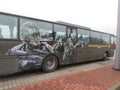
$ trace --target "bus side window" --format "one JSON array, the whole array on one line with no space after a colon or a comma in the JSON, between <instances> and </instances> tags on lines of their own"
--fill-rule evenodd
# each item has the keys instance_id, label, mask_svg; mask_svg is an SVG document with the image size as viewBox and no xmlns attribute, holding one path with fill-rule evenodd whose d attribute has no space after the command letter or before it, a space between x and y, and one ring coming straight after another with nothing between
<instances>
[{"instance_id":1,"label":"bus side window","mask_svg":"<svg viewBox=\"0 0 120 90\"><path fill-rule=\"evenodd\" d=\"M66 26L55 24L54 25L54 31L55 41L58 41L59 39L63 39L63 41L66 36Z\"/></svg>"},{"instance_id":2,"label":"bus side window","mask_svg":"<svg viewBox=\"0 0 120 90\"><path fill-rule=\"evenodd\" d=\"M18 18L14 16L4 15L0 14L0 38L3 39L18 39L18 29L17 31L18 23Z\"/></svg>"},{"instance_id":3,"label":"bus side window","mask_svg":"<svg viewBox=\"0 0 120 90\"><path fill-rule=\"evenodd\" d=\"M78 29L78 42L84 42L85 45L89 43L89 31L87 30L82 29Z\"/></svg>"},{"instance_id":4,"label":"bus side window","mask_svg":"<svg viewBox=\"0 0 120 90\"><path fill-rule=\"evenodd\" d=\"M0 39L3 38L2 31L1 27L0 30Z\"/></svg>"},{"instance_id":5,"label":"bus side window","mask_svg":"<svg viewBox=\"0 0 120 90\"><path fill-rule=\"evenodd\" d=\"M110 44L110 35L102 33L102 44L106 44L104 45L109 44Z\"/></svg>"}]
</instances>

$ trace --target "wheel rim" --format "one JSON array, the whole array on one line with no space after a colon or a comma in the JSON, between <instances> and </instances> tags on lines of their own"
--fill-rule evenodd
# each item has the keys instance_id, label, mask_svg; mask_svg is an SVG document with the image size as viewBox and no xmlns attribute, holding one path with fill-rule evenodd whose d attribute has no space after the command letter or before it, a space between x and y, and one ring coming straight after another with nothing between
<instances>
[{"instance_id":1,"label":"wheel rim","mask_svg":"<svg viewBox=\"0 0 120 90\"><path fill-rule=\"evenodd\" d=\"M108 55L107 57L107 53L104 53L104 59L107 59Z\"/></svg>"},{"instance_id":2,"label":"wheel rim","mask_svg":"<svg viewBox=\"0 0 120 90\"><path fill-rule=\"evenodd\" d=\"M56 57L52 56L51 56L47 59L46 64L45 66L49 69L51 69L55 67L55 63Z\"/></svg>"}]
</instances>

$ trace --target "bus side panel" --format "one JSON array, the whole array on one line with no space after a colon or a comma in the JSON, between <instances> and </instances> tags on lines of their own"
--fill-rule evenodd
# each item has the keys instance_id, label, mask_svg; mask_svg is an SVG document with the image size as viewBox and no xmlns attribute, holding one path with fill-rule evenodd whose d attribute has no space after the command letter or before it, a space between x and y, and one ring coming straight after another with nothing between
<instances>
[{"instance_id":1,"label":"bus side panel","mask_svg":"<svg viewBox=\"0 0 120 90\"><path fill-rule=\"evenodd\" d=\"M86 61L93 60L93 59L94 55L93 57L95 51L93 49L89 48L84 48L78 47L77 50L77 62L82 62Z\"/></svg>"},{"instance_id":2,"label":"bus side panel","mask_svg":"<svg viewBox=\"0 0 120 90\"><path fill-rule=\"evenodd\" d=\"M97 60L103 58L103 53L104 55L103 51L104 52L101 48L95 48L89 47L91 48L87 47L85 48L78 48L77 51L77 62L82 62L86 61Z\"/></svg>"},{"instance_id":3,"label":"bus side panel","mask_svg":"<svg viewBox=\"0 0 120 90\"><path fill-rule=\"evenodd\" d=\"M20 41L14 40L0 40L0 55L5 55L8 51L8 50L17 45L21 42Z\"/></svg>"},{"instance_id":4,"label":"bus side panel","mask_svg":"<svg viewBox=\"0 0 120 90\"><path fill-rule=\"evenodd\" d=\"M0 75L5 75L14 73L18 72L19 66L19 62L18 64L19 60L17 56L7 56L3 55L5 56L0 56Z\"/></svg>"},{"instance_id":5,"label":"bus side panel","mask_svg":"<svg viewBox=\"0 0 120 90\"><path fill-rule=\"evenodd\" d=\"M113 51L109 51L113 49L103 48L102 47L100 48L94 47L96 48L88 47L84 47L82 48L78 47L77 50L77 62L81 62L94 60L103 59L103 56L106 51L111 52L113 52L108 54L113 55L114 52Z\"/></svg>"}]
</instances>

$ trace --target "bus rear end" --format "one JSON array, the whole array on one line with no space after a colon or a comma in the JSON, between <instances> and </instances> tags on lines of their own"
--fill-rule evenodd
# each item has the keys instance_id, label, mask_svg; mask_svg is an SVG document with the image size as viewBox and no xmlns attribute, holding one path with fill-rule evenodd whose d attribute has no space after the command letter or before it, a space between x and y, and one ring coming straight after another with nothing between
<instances>
[{"instance_id":1,"label":"bus rear end","mask_svg":"<svg viewBox=\"0 0 120 90\"><path fill-rule=\"evenodd\" d=\"M18 18L17 16L7 15L9 14L0 13L0 75L4 75L12 73L18 72L18 57L16 56L12 56L6 55L6 54L10 48L14 47L14 46L19 44L20 42L18 32Z\"/></svg>"},{"instance_id":2,"label":"bus rear end","mask_svg":"<svg viewBox=\"0 0 120 90\"><path fill-rule=\"evenodd\" d=\"M6 56L0 56L0 76L3 75L5 75L15 73L19 71L19 67L18 62L19 60L17 56L8 56L4 55Z\"/></svg>"}]
</instances>

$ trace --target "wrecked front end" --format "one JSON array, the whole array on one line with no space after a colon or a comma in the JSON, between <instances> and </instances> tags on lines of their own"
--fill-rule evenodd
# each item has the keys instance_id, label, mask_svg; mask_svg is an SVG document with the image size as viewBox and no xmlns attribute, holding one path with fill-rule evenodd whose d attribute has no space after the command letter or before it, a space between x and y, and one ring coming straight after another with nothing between
<instances>
[{"instance_id":1,"label":"wrecked front end","mask_svg":"<svg viewBox=\"0 0 120 90\"><path fill-rule=\"evenodd\" d=\"M8 51L7 55L16 56L18 56L19 61L18 62L18 69L19 67L18 72L25 71L29 70L40 69L42 64L42 61L44 58L48 53L47 51L37 49L33 49L29 51L24 51L23 49L25 45L26 44L22 44L18 45L14 47Z\"/></svg>"}]
</instances>

